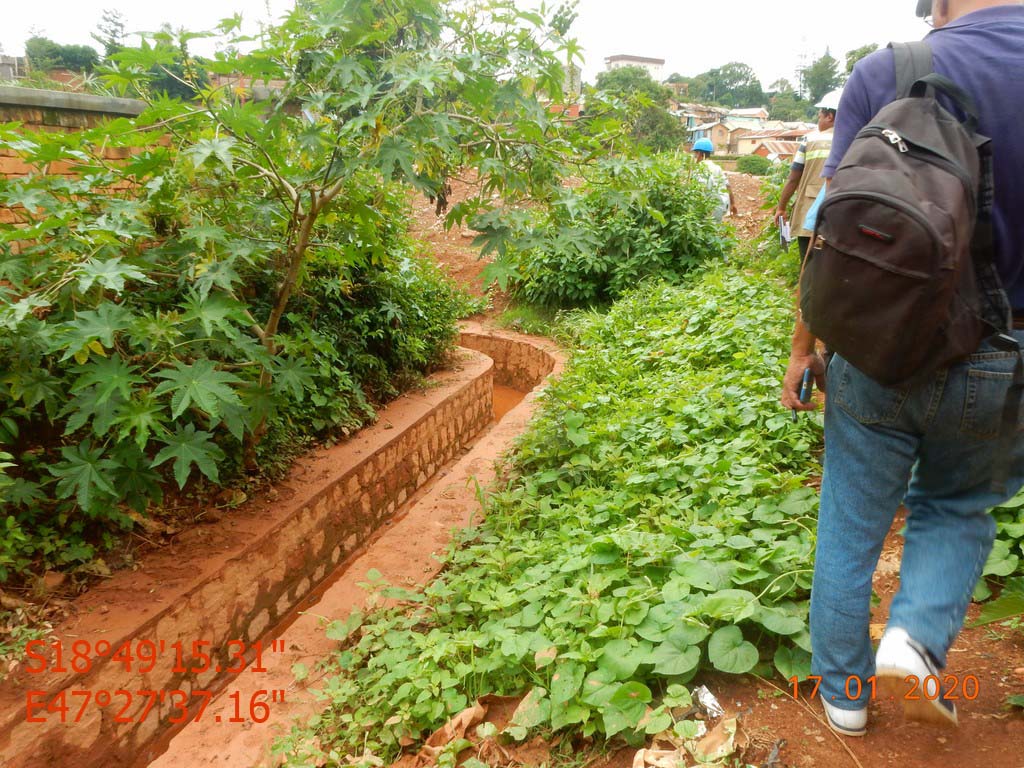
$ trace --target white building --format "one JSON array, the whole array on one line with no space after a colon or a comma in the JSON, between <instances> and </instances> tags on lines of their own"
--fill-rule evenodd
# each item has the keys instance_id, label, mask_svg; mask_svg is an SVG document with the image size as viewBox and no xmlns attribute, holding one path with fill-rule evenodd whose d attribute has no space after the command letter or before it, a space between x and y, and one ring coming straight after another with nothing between
<instances>
[{"instance_id":1,"label":"white building","mask_svg":"<svg viewBox=\"0 0 1024 768\"><path fill-rule=\"evenodd\" d=\"M662 78L662 72L666 61L662 59L620 54L611 56L605 58L606 69L609 71L624 67L634 66L643 68L648 72L653 79L660 82Z\"/></svg>"}]
</instances>

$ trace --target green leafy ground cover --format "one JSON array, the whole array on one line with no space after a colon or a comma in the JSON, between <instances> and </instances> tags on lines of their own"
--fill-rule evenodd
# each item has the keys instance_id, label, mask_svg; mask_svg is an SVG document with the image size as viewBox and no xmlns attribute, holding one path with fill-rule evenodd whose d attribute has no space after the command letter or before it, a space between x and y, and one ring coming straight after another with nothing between
<instances>
[{"instance_id":1,"label":"green leafy ground cover","mask_svg":"<svg viewBox=\"0 0 1024 768\"><path fill-rule=\"evenodd\" d=\"M324 758L328 764L367 750L385 759L395 756L399 739L419 737L486 693L527 695L510 728L516 738L535 727L591 734L638 736L674 726L670 708L689 697L685 686L700 670L800 674L808 669L807 603L817 498L806 482L816 471L820 427L813 417L794 425L776 402L791 313L790 285L759 263L755 269L722 265L677 288L651 284L628 295L604 315L578 314L573 325L579 342L568 371L547 393L542 411L520 443L508 487L488 500L485 520L454 545L443 574L420 595L383 589L408 601L403 607L330 625L328 633L343 642L322 691L327 708L308 731L298 731L279 745L295 766Z\"/></svg>"}]
</instances>

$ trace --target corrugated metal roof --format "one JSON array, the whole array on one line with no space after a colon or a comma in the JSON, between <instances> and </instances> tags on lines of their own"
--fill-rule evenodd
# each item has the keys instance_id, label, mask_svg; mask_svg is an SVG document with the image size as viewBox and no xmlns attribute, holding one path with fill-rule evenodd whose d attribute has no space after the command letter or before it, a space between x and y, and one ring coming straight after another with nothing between
<instances>
[{"instance_id":1,"label":"corrugated metal roof","mask_svg":"<svg viewBox=\"0 0 1024 768\"><path fill-rule=\"evenodd\" d=\"M765 140L786 140L780 137L799 137L811 132L811 129L802 129L780 129L772 130L746 136L744 140L764 139Z\"/></svg>"},{"instance_id":2,"label":"corrugated metal roof","mask_svg":"<svg viewBox=\"0 0 1024 768\"><path fill-rule=\"evenodd\" d=\"M764 147L770 155L783 156L791 156L795 155L799 147L799 142L781 141L770 141L762 141L756 149Z\"/></svg>"}]
</instances>

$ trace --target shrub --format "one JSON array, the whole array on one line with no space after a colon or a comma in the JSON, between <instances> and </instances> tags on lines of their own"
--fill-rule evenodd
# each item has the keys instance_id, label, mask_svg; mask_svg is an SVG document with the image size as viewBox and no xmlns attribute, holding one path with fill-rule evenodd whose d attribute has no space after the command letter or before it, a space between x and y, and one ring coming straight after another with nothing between
<instances>
[{"instance_id":1,"label":"shrub","mask_svg":"<svg viewBox=\"0 0 1024 768\"><path fill-rule=\"evenodd\" d=\"M744 173L756 176L763 176L768 174L772 170L773 163L766 158L756 155L746 155L738 158L736 167L738 172Z\"/></svg>"},{"instance_id":2,"label":"shrub","mask_svg":"<svg viewBox=\"0 0 1024 768\"><path fill-rule=\"evenodd\" d=\"M705 261L723 258L726 240L711 214L718 201L709 194L704 178L688 155L665 154L641 160L611 159L591 182L578 189L566 189L548 208L480 219L473 225L482 231L481 241L500 252L497 264L484 275L510 281L516 294L527 301L549 307L573 307L606 304L646 278L678 281L690 270Z\"/></svg>"},{"instance_id":3,"label":"shrub","mask_svg":"<svg viewBox=\"0 0 1024 768\"><path fill-rule=\"evenodd\" d=\"M91 46L77 45L62 45L42 36L32 36L25 43L25 50L31 66L34 70L45 71L57 68L62 68L78 72L91 72L99 61L98 53Z\"/></svg>"},{"instance_id":4,"label":"shrub","mask_svg":"<svg viewBox=\"0 0 1024 768\"><path fill-rule=\"evenodd\" d=\"M230 177L201 176L158 146L135 155L126 168L153 173L138 191L117 190L115 174L86 173L82 178L39 175L0 181L0 205L33 200L41 219L0 227L0 466L0 496L6 514L0 524L0 582L36 569L70 566L89 560L117 531L134 525L129 508L140 514L162 500L164 484L173 480L179 488L191 481L229 482L243 470L244 438L265 420L263 439L254 447L254 465L273 476L311 439L347 434L374 418L374 407L441 362L456 336L455 321L467 308L456 287L431 265L413 257L406 188L367 170L354 175L339 203L316 233L323 246L314 250L280 327L277 352L272 355L248 332L253 318L267 316L277 285L274 247L258 247L266 222L249 216L244 236L231 223L232 199L214 191ZM92 133L76 137L12 134L0 141L31 158L85 154ZM275 374L268 385L260 380L264 366Z\"/></svg>"},{"instance_id":5,"label":"shrub","mask_svg":"<svg viewBox=\"0 0 1024 768\"><path fill-rule=\"evenodd\" d=\"M492 0L465 11L434 0L347 0L343 4L302 3L278 26L261 31L259 49L238 58L234 45L249 42L232 17L219 26L225 45L206 66L214 72L281 84L267 100L242 100L234 87L207 87L186 43L198 33L162 31L112 55L103 81L115 94L139 94L150 103L142 116L71 134L21 134L0 125L0 147L40 170L21 179L0 179L0 202L21 221L0 227L0 450L7 454L0 490L6 497L0 576L90 559L94 548L161 498L164 486L222 484L243 462L249 471L279 470L281 457L309 436L347 431L372 416L370 404L437 363L452 339L460 301L449 283L414 259L405 235L407 187L432 195L443 212L451 176L465 169L477 174L483 193L461 211L481 212L494 197L543 199L556 185L575 147L546 100L559 98L573 44L565 38L565 11L519 11L510 0ZM161 95L155 72L171 72L202 97L202 107ZM53 162L75 165L78 175L48 175Z\"/></svg>"}]
</instances>

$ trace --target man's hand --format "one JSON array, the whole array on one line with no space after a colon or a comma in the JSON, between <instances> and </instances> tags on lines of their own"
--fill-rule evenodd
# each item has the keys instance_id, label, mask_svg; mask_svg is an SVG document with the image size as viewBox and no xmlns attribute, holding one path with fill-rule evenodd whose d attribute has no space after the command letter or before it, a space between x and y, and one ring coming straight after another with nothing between
<instances>
[{"instance_id":1,"label":"man's hand","mask_svg":"<svg viewBox=\"0 0 1024 768\"><path fill-rule=\"evenodd\" d=\"M787 206L779 206L774 213L774 218L777 223L780 218L785 219L787 211L786 210Z\"/></svg>"},{"instance_id":2,"label":"man's hand","mask_svg":"<svg viewBox=\"0 0 1024 768\"><path fill-rule=\"evenodd\" d=\"M804 370L810 368L815 379L816 384L821 391L825 392L825 367L823 359L817 352L809 354L800 354L792 353L783 380L783 385L780 400L784 407L801 411L817 410L818 406L813 399L807 403L802 403L799 398L799 394Z\"/></svg>"}]
</instances>

